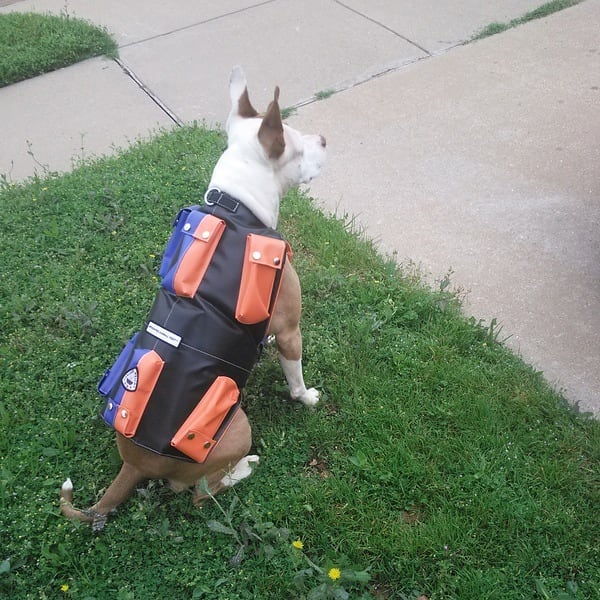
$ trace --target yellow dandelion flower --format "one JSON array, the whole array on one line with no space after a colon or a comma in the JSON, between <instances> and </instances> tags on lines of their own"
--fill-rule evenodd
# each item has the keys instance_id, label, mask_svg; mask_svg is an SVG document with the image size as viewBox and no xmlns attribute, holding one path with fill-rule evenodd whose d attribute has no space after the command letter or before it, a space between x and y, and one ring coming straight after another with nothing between
<instances>
[{"instance_id":1,"label":"yellow dandelion flower","mask_svg":"<svg viewBox=\"0 0 600 600\"><path fill-rule=\"evenodd\" d=\"M64 593L66 593L69 589L69 585L67 584L63 584L62 586L61 584L60 590Z\"/></svg>"},{"instance_id":2,"label":"yellow dandelion flower","mask_svg":"<svg viewBox=\"0 0 600 600\"><path fill-rule=\"evenodd\" d=\"M303 549L303 542L299 539L296 540L292 542L292 544L293 547L300 550Z\"/></svg>"},{"instance_id":3,"label":"yellow dandelion flower","mask_svg":"<svg viewBox=\"0 0 600 600\"><path fill-rule=\"evenodd\" d=\"M337 568L334 567L329 570L328 573L329 578L335 581L341 577L341 571Z\"/></svg>"}]
</instances>

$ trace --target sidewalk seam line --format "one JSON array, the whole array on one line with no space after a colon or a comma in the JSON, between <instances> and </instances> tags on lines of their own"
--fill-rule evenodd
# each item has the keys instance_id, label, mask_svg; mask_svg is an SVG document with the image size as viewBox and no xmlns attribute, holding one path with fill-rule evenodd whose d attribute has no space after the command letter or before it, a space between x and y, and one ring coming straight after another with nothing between
<instances>
[{"instance_id":1,"label":"sidewalk seam line","mask_svg":"<svg viewBox=\"0 0 600 600\"><path fill-rule=\"evenodd\" d=\"M149 99L157 105L176 125L180 127L184 126L184 122L147 86L141 80L129 67L124 64L120 58L115 58L114 60L121 68L125 74L127 76L141 89L143 93L147 95Z\"/></svg>"},{"instance_id":2,"label":"sidewalk seam line","mask_svg":"<svg viewBox=\"0 0 600 600\"><path fill-rule=\"evenodd\" d=\"M127 48L163 37L166 37L176 33L190 29L237 14L275 2L277 0L266 0L262 2L223 14L218 15L202 21L181 27L175 29L142 39L130 42L119 46L119 49Z\"/></svg>"},{"instance_id":3,"label":"sidewalk seam line","mask_svg":"<svg viewBox=\"0 0 600 600\"><path fill-rule=\"evenodd\" d=\"M336 3L350 11L371 22L386 30L396 36L402 39L408 43L416 47L420 50L425 53L429 56L433 56L431 52L412 40L406 37L389 27L373 18L368 16L353 8L345 4L340 0L335 0Z\"/></svg>"},{"instance_id":4,"label":"sidewalk seam line","mask_svg":"<svg viewBox=\"0 0 600 600\"><path fill-rule=\"evenodd\" d=\"M429 54L425 56L420 56L406 61L401 64L390 66L382 70L373 73L365 77L351 81L343 82L338 86L333 88L336 94L344 92L365 84L373 80L404 69L418 62L431 59L446 53L448 49L452 49L457 46L455 46L435 54ZM321 101L321 100L314 95L297 102L288 108L297 109Z\"/></svg>"}]
</instances>

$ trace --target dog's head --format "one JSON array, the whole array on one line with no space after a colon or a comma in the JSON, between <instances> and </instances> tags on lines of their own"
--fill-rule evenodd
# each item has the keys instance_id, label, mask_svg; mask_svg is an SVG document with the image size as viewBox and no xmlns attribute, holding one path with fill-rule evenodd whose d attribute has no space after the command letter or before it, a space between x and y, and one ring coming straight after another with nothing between
<instances>
[{"instance_id":1,"label":"dog's head","mask_svg":"<svg viewBox=\"0 0 600 600\"><path fill-rule=\"evenodd\" d=\"M309 181L318 176L324 164L326 156L326 141L322 135L305 135L283 123L279 105L279 87L275 88L273 99L264 115L259 115L250 102L245 75L240 66L233 68L230 79L230 88L231 108L226 126L228 137L228 148L232 149L238 147L246 158L265 165L275 176L279 185L281 195L290 188Z\"/></svg>"}]
</instances>

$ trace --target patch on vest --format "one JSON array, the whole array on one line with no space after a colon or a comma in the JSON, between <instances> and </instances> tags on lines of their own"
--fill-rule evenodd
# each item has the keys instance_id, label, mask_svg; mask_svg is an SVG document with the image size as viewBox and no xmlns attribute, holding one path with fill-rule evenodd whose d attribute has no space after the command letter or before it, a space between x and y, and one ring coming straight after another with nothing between
<instances>
[{"instance_id":1,"label":"patch on vest","mask_svg":"<svg viewBox=\"0 0 600 600\"><path fill-rule=\"evenodd\" d=\"M122 379L122 384L127 391L131 392L135 392L137 388L138 384L138 370L136 366L126 372Z\"/></svg>"},{"instance_id":2,"label":"patch on vest","mask_svg":"<svg viewBox=\"0 0 600 600\"><path fill-rule=\"evenodd\" d=\"M151 321L150 321L146 327L146 331L150 334L164 342L167 343L176 348L178 348L182 338L178 335L170 331Z\"/></svg>"}]
</instances>

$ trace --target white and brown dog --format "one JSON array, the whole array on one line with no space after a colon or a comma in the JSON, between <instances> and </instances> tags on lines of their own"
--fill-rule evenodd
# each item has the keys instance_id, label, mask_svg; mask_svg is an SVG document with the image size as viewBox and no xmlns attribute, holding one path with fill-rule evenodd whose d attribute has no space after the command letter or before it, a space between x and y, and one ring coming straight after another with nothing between
<instances>
[{"instance_id":1,"label":"white and brown dog","mask_svg":"<svg viewBox=\"0 0 600 600\"><path fill-rule=\"evenodd\" d=\"M274 98L264 116L260 116L249 101L245 75L239 66L232 71L230 82L231 110L226 123L228 146L216 164L209 187L218 189L241 203L267 227L276 228L280 201L288 189L311 180L320 173L326 158L326 141L321 135L305 135L283 124L278 103L279 89L275 89ZM117 445L123 462L120 472L99 501L87 511L72 507L73 489L70 479L61 488L61 510L66 517L94 523L95 528L102 527L108 515L128 497L140 482L150 479L165 479L176 492L195 486L194 502L200 502L207 497L198 484L204 478L212 496L251 475L253 463L258 462L258 456L248 456L251 446L251 428L243 409L238 409L228 427L204 463L190 462L152 452L117 432ZM291 263L287 261L284 266L279 293L269 325L269 333L275 335L280 361L293 398L308 406L314 406L319 400L319 391L305 386L302 370L302 340L299 325L301 310L300 283Z\"/></svg>"}]
</instances>

